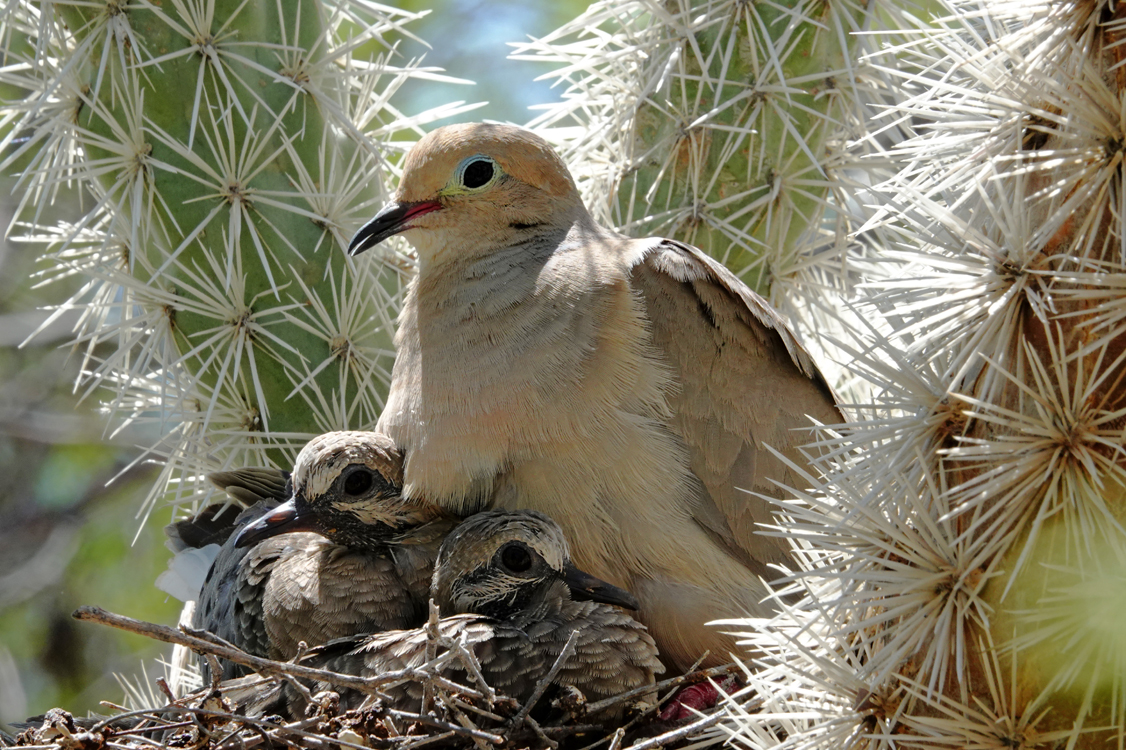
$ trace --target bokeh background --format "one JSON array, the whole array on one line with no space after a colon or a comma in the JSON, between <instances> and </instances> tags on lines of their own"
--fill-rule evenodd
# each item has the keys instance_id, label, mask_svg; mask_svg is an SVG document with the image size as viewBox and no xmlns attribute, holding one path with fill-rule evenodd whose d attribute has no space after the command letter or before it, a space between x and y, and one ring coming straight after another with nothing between
<instances>
[{"instance_id":1,"label":"bokeh background","mask_svg":"<svg viewBox=\"0 0 1126 750\"><path fill-rule=\"evenodd\" d=\"M86 603L147 620L174 625L182 604L155 588L154 581L169 560L162 529L172 516L158 509L145 524L136 513L158 469L144 460L139 446L155 442L146 425L110 425L98 411L101 394L74 392L81 357L75 354L71 333L77 313L51 307L70 297L80 283L78 278L42 282L38 245L12 241L20 233L17 227L0 239L0 723L17 721L59 705L78 715L99 709L98 701L125 697L119 678L150 690L167 647L143 638L72 620L69 613ZM487 119L523 123L532 117L529 107L555 100L559 93L535 78L548 71L542 64L510 60L508 43L541 36L582 12L586 2L527 3L520 0L429 0L390 3L410 11L431 13L408 28L431 47L404 37L398 51L407 60L425 55L425 62L476 83L471 86L435 83L404 88L396 104L410 115L449 101L486 102L465 119ZM9 227L17 191L18 165L0 177L0 220ZM80 216L75 195L64 192L44 212L62 219ZM0 86L0 94L8 101L20 93Z\"/></svg>"}]
</instances>

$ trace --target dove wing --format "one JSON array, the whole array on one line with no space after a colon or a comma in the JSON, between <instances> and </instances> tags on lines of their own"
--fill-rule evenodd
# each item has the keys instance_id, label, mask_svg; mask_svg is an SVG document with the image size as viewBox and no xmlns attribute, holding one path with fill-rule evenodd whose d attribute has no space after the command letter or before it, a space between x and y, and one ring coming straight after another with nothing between
<instances>
[{"instance_id":1,"label":"dove wing","mask_svg":"<svg viewBox=\"0 0 1126 750\"><path fill-rule=\"evenodd\" d=\"M771 504L742 490L779 498L783 494L775 482L801 487L804 481L765 448L769 445L800 466L807 463L796 447L811 441L810 417L828 425L843 422L830 388L783 319L765 301L719 263L695 248L670 240L636 240L646 245L631 268L631 284L644 301L654 343L671 366L678 388L669 401L673 414L670 427L688 446L691 468L703 483L707 493L693 513L696 520L753 569L768 578L777 577L764 566L789 560L785 540L754 534L758 524L772 523Z\"/></svg>"},{"instance_id":2,"label":"dove wing","mask_svg":"<svg viewBox=\"0 0 1126 750\"><path fill-rule=\"evenodd\" d=\"M572 633L577 633L573 651L556 678L556 682L577 687L591 702L607 698L627 690L654 682L654 676L665 670L658 657L656 646L645 628L628 613L618 608L592 602L568 602L564 605L565 617L557 620L545 620L530 624L526 631L544 657L544 669L549 668L561 652Z\"/></svg>"}]
</instances>

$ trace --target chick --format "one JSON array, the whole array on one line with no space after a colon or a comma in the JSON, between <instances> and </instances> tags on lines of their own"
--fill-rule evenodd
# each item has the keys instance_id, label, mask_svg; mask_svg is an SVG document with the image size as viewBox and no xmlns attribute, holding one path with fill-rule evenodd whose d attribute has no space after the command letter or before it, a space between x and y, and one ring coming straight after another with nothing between
<instances>
[{"instance_id":1,"label":"chick","mask_svg":"<svg viewBox=\"0 0 1126 750\"><path fill-rule=\"evenodd\" d=\"M238 470L212 476L213 481L244 501L258 497L264 504L282 503L247 521L223 545L204 584L193 625L212 632L255 655L278 659L292 659L302 641L311 647L348 635L417 626L425 619L429 584L439 544L457 520L436 506L401 499L402 456L386 436L369 432L332 432L311 440L297 457L294 470L283 491L278 493L280 471L264 482L262 469ZM225 663L223 678L241 675L243 669Z\"/></svg>"}]
</instances>

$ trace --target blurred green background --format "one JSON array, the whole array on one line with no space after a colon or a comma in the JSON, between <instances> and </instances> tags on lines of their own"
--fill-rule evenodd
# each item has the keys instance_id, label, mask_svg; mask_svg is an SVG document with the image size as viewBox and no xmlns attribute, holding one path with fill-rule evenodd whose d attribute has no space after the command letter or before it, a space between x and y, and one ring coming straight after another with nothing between
<instances>
[{"instance_id":1,"label":"blurred green background","mask_svg":"<svg viewBox=\"0 0 1126 750\"><path fill-rule=\"evenodd\" d=\"M71 619L70 612L86 603L147 620L174 625L182 606L152 585L169 558L162 531L171 514L159 508L144 526L136 515L158 469L138 460L141 445L152 445L156 436L136 426L116 432L98 412L100 393L81 399L73 392L82 356L69 343L77 313L67 311L21 348L21 343L53 314L49 307L69 298L81 280L74 278L36 288L41 246L11 241L16 229L0 243L0 477L0 710L0 723L18 721L58 705L78 714L99 710L99 700L121 700L124 694L115 674L135 681L144 667L147 688L161 671L156 660L170 651L160 643ZM525 3L518 0L479 2L432 0L391 4L412 11L431 10L428 16L408 28L431 45L431 49L405 38L399 50L405 59L426 55L425 62L477 82L476 86L419 83L403 91L396 104L410 114L453 100L489 102L466 118L523 122L531 118L528 106L554 100L559 93L534 78L548 71L543 65L506 59L509 43L543 35L582 12L586 2ZM16 199L16 177L9 173L0 177L2 221L9 226ZM62 219L79 217L75 195L63 194L47 211ZM21 93L10 89L1 92L8 101Z\"/></svg>"}]
</instances>

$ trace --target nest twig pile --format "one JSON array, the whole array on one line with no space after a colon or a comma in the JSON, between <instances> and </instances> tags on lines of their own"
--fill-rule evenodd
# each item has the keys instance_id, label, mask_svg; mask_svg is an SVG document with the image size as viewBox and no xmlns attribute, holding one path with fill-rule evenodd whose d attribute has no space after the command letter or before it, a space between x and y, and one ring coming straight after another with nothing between
<instances>
[{"instance_id":1,"label":"nest twig pile","mask_svg":"<svg viewBox=\"0 0 1126 750\"><path fill-rule=\"evenodd\" d=\"M254 674L221 683L217 678L205 688L177 699L162 679L157 683L169 700L164 706L134 710L103 701L118 714L103 718L76 719L62 709L53 709L14 739L14 746L42 750L246 750L257 747L343 748L409 750L416 748L574 748L578 750L643 750L682 745L694 739L697 745L718 742L724 736L716 728L726 716L722 706L678 726L661 720L659 710L676 688L720 679L739 670L736 664L696 671L594 703L586 703L579 693L564 690L544 708L546 692L569 653L566 648L551 670L542 676L531 698L522 704L488 687L471 650L434 632L433 657L419 668L362 677L315 669L301 663L303 654L286 663L253 656L204 631L155 625L87 606L74 613L76 619L97 622L189 648L212 662L211 674L219 675L219 657L253 669ZM416 681L424 687L424 701L418 713L395 709L382 699L384 689L406 681ZM302 680L315 680L371 696L360 709L341 710L339 693L328 691L312 694ZM284 689L301 695L307 707L304 717L288 719L268 709ZM472 678L473 685L458 684L442 674L444 666L457 659Z\"/></svg>"}]
</instances>

